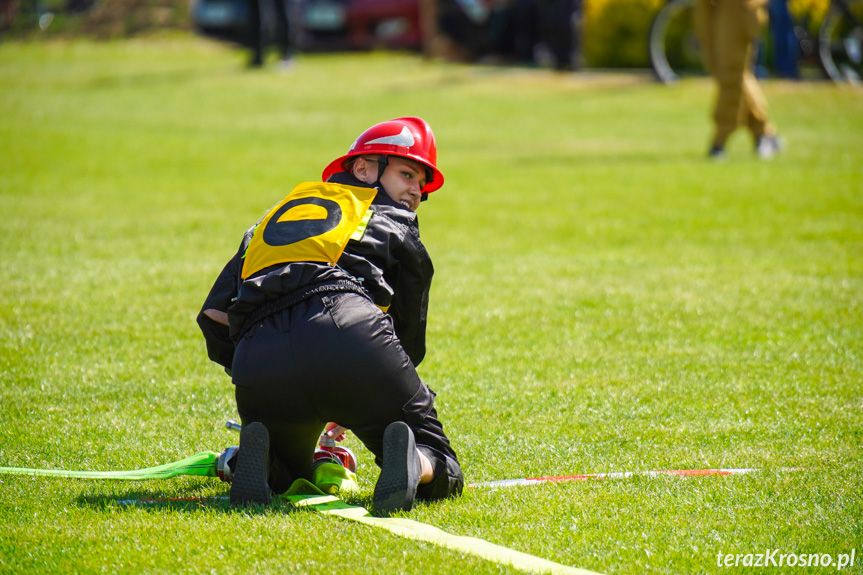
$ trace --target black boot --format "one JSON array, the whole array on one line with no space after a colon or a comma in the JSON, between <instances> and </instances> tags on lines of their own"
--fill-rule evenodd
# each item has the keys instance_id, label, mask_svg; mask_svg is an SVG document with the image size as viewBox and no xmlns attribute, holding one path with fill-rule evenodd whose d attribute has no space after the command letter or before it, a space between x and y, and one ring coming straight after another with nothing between
<instances>
[{"instance_id":1,"label":"black boot","mask_svg":"<svg viewBox=\"0 0 863 575\"><path fill-rule=\"evenodd\" d=\"M272 498L271 491L267 481L269 466L269 436L267 428L259 422L254 422L242 428L236 467L233 473L230 494L231 505L268 504Z\"/></svg>"}]
</instances>

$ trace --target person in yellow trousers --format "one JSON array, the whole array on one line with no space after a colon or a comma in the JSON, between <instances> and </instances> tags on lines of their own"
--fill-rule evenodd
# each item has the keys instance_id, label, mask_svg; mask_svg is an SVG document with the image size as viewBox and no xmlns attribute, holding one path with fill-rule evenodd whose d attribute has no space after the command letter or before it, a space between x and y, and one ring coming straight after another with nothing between
<instances>
[{"instance_id":1,"label":"person in yellow trousers","mask_svg":"<svg viewBox=\"0 0 863 575\"><path fill-rule=\"evenodd\" d=\"M694 12L694 27L702 49L705 67L717 83L718 93L713 113L713 120L715 129L708 156L713 159L724 159L726 141L738 126L744 126L753 136L756 154L763 159L771 159L780 151L784 143L776 133L768 118L767 100L752 70L752 65L755 41L761 28L767 21L767 0L696 0Z\"/></svg>"}]
</instances>

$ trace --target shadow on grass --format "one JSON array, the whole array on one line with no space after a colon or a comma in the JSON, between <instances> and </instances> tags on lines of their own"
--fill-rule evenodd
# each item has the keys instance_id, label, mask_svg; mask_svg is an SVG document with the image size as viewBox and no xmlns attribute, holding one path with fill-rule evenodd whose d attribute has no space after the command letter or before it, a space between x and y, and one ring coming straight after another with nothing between
<instances>
[{"instance_id":1,"label":"shadow on grass","mask_svg":"<svg viewBox=\"0 0 863 575\"><path fill-rule=\"evenodd\" d=\"M567 170L571 170L573 166L588 167L613 167L618 169L622 166L628 166L639 165L652 166L663 164L683 164L697 167L709 165L707 161L700 153L700 148L697 153L690 149L666 150L662 153L652 151L609 149L605 150L590 150L552 151L544 150L540 153L516 155L512 156L516 164L533 168L558 168L565 165Z\"/></svg>"},{"instance_id":2,"label":"shadow on grass","mask_svg":"<svg viewBox=\"0 0 863 575\"><path fill-rule=\"evenodd\" d=\"M149 87L176 86L190 84L212 77L217 74L224 74L224 71L198 67L186 67L172 70L138 71L123 71L105 72L95 75L83 82L84 87L93 90L111 90L117 88L124 88L132 86L138 89ZM229 71L227 73L238 74L241 72Z\"/></svg>"},{"instance_id":3,"label":"shadow on grass","mask_svg":"<svg viewBox=\"0 0 863 575\"><path fill-rule=\"evenodd\" d=\"M231 506L228 491L217 494L201 494L201 485L194 485L185 489L165 491L157 490L133 490L120 494L82 495L76 498L76 503L81 506L96 509L142 509L156 512L163 511L196 512L196 511L233 513L238 512L252 514L310 512L308 508L293 506L287 497L275 495L269 505L253 505L237 507ZM372 495L355 494L344 494L341 498L345 503L370 509L372 504Z\"/></svg>"}]
</instances>

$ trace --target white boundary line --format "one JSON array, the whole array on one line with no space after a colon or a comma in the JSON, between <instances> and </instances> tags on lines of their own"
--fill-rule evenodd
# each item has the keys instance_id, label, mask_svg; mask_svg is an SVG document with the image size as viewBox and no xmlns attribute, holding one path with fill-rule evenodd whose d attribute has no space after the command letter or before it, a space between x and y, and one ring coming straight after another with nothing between
<instances>
[{"instance_id":1,"label":"white boundary line","mask_svg":"<svg viewBox=\"0 0 863 575\"><path fill-rule=\"evenodd\" d=\"M761 471L757 468L723 468L717 469L668 470L650 471L634 471L568 475L527 478L519 478L478 482L467 484L468 488L490 487L495 488L534 485L542 483L554 483L574 481L583 481L595 479L616 479L637 476L653 476L674 475L687 477L720 475L718 476L741 475ZM784 468L780 471L800 471L802 468Z\"/></svg>"}]
</instances>

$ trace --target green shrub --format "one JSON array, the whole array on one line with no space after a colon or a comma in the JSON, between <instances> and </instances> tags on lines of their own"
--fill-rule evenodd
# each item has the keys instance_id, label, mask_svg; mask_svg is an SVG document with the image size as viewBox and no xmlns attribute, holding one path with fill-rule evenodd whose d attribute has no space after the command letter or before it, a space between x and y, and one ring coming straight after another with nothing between
<instances>
[{"instance_id":1,"label":"green shrub","mask_svg":"<svg viewBox=\"0 0 863 575\"><path fill-rule=\"evenodd\" d=\"M830 0L788 0L789 10L794 20L805 25L811 35L817 35L819 27L830 5Z\"/></svg>"},{"instance_id":2,"label":"green shrub","mask_svg":"<svg viewBox=\"0 0 863 575\"><path fill-rule=\"evenodd\" d=\"M67 0L42 0L37 3L20 1L16 10L10 13L12 17L0 18L0 30L11 35L24 38L34 38L41 35L66 37L83 36L100 39L127 38L158 30L172 29L187 30L192 28L188 0L98 0L88 9L79 13L67 10Z\"/></svg>"},{"instance_id":3,"label":"green shrub","mask_svg":"<svg viewBox=\"0 0 863 575\"><path fill-rule=\"evenodd\" d=\"M87 18L83 27L87 34L99 38L133 37L144 32L160 29L191 29L188 3L180 0L102 0Z\"/></svg>"},{"instance_id":4,"label":"green shrub","mask_svg":"<svg viewBox=\"0 0 863 575\"><path fill-rule=\"evenodd\" d=\"M647 41L651 20L662 4L662 0L586 0L584 8L583 49L586 66L591 67L609 68L626 67L649 67Z\"/></svg>"}]
</instances>

